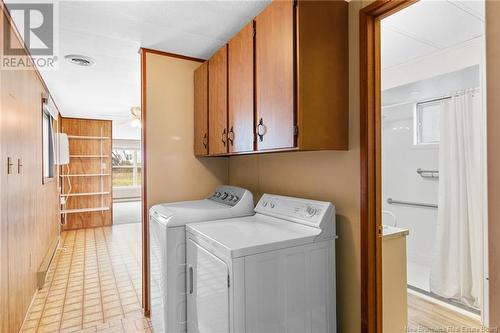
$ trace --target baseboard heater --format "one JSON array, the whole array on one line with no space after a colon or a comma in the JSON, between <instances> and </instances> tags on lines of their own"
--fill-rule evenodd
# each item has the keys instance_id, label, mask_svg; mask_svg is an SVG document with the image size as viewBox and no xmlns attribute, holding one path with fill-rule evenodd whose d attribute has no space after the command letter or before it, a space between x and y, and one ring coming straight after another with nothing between
<instances>
[{"instance_id":1,"label":"baseboard heater","mask_svg":"<svg viewBox=\"0 0 500 333\"><path fill-rule=\"evenodd\" d=\"M43 260L37 272L37 286L39 290L42 289L43 285L44 285L47 274L49 268L57 248L59 243L59 236L54 239L54 240L51 244L48 251Z\"/></svg>"}]
</instances>

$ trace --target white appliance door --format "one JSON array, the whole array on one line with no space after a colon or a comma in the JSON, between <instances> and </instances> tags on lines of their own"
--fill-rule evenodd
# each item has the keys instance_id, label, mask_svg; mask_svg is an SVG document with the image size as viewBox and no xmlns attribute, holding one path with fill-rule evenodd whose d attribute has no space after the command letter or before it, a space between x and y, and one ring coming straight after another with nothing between
<instances>
[{"instance_id":1,"label":"white appliance door","mask_svg":"<svg viewBox=\"0 0 500 333\"><path fill-rule=\"evenodd\" d=\"M150 218L150 269L150 285L151 307L151 318L153 327L155 332L166 332L167 330L166 316L167 306L167 266L167 235L166 226L153 218Z\"/></svg>"},{"instance_id":2,"label":"white appliance door","mask_svg":"<svg viewBox=\"0 0 500 333\"><path fill-rule=\"evenodd\" d=\"M187 320L187 333L229 333L229 279L227 264L191 240L188 240L186 245L187 255Z\"/></svg>"}]
</instances>

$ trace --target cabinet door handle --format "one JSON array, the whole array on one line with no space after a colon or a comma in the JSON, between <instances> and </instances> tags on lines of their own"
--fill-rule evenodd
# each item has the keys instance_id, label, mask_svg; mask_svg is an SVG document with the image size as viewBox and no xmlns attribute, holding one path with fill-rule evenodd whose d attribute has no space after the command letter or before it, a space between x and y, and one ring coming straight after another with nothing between
<instances>
[{"instance_id":1,"label":"cabinet door handle","mask_svg":"<svg viewBox=\"0 0 500 333\"><path fill-rule=\"evenodd\" d=\"M228 134L228 140L229 142L233 147L234 143L234 130L232 125L231 128Z\"/></svg>"},{"instance_id":2,"label":"cabinet door handle","mask_svg":"<svg viewBox=\"0 0 500 333\"><path fill-rule=\"evenodd\" d=\"M190 264L188 269L189 281L189 294L193 294L193 268Z\"/></svg>"},{"instance_id":3,"label":"cabinet door handle","mask_svg":"<svg viewBox=\"0 0 500 333\"><path fill-rule=\"evenodd\" d=\"M12 165L13 167L12 159L11 157L7 157L7 174L11 174L12 172Z\"/></svg>"},{"instance_id":4,"label":"cabinet door handle","mask_svg":"<svg viewBox=\"0 0 500 333\"><path fill-rule=\"evenodd\" d=\"M21 169L23 165L21 162L21 160L19 157L17 163L18 174L19 174L21 173Z\"/></svg>"},{"instance_id":5,"label":"cabinet door handle","mask_svg":"<svg viewBox=\"0 0 500 333\"><path fill-rule=\"evenodd\" d=\"M224 145L225 147L227 143L227 129L225 128L222 133L222 141Z\"/></svg>"},{"instance_id":6,"label":"cabinet door handle","mask_svg":"<svg viewBox=\"0 0 500 333\"><path fill-rule=\"evenodd\" d=\"M205 133L203 137L203 141L202 142L205 149L207 149L208 144L208 140L207 133Z\"/></svg>"},{"instance_id":7,"label":"cabinet door handle","mask_svg":"<svg viewBox=\"0 0 500 333\"><path fill-rule=\"evenodd\" d=\"M263 118L260 118L257 128L257 134L259 138L259 141L262 142L265 134L267 133L267 127L264 125Z\"/></svg>"}]
</instances>

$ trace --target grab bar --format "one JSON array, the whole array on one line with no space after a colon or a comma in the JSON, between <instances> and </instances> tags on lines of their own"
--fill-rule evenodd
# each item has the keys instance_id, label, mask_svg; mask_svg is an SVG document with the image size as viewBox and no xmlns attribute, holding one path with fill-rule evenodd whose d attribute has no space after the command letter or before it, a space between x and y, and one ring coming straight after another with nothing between
<instances>
[{"instance_id":1,"label":"grab bar","mask_svg":"<svg viewBox=\"0 0 500 333\"><path fill-rule=\"evenodd\" d=\"M421 203L407 201L403 201L393 200L392 198L388 198L387 201L388 204L405 205L418 207L431 208L438 208L438 205L435 204Z\"/></svg>"},{"instance_id":2,"label":"grab bar","mask_svg":"<svg viewBox=\"0 0 500 333\"><path fill-rule=\"evenodd\" d=\"M394 227L397 227L397 218L396 213L395 215L392 211L386 210L382 210L382 215L385 214L389 215L393 218L394 222ZM386 224L385 222L384 224Z\"/></svg>"},{"instance_id":3,"label":"grab bar","mask_svg":"<svg viewBox=\"0 0 500 333\"><path fill-rule=\"evenodd\" d=\"M416 171L421 177L426 178L435 178L439 179L439 171L437 170L427 170L419 168Z\"/></svg>"}]
</instances>

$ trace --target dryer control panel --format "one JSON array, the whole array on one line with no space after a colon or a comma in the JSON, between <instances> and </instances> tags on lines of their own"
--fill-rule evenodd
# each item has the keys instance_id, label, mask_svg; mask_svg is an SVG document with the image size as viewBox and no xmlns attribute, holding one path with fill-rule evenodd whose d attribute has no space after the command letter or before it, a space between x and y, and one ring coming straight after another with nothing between
<instances>
[{"instance_id":1,"label":"dryer control panel","mask_svg":"<svg viewBox=\"0 0 500 333\"><path fill-rule=\"evenodd\" d=\"M264 194L258 203L255 209L256 213L258 213L279 218L293 222L302 224L322 229L327 234L331 236L335 236L335 208L332 203L328 202L276 195L268 194Z\"/></svg>"}]
</instances>

